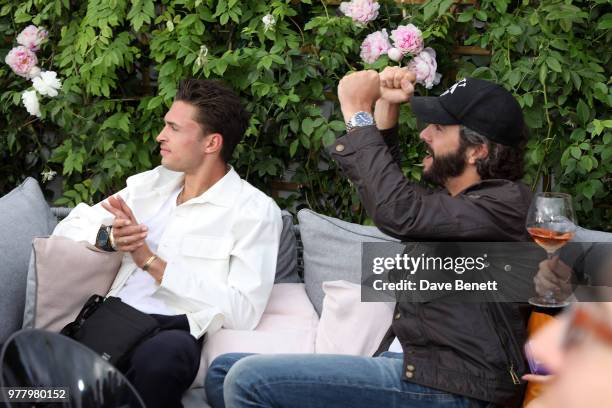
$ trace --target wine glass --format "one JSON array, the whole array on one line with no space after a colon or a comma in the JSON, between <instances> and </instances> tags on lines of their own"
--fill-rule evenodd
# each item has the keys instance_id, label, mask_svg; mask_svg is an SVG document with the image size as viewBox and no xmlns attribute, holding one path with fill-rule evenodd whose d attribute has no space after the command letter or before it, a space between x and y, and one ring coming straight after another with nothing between
<instances>
[{"instance_id":1,"label":"wine glass","mask_svg":"<svg viewBox=\"0 0 612 408\"><path fill-rule=\"evenodd\" d=\"M556 251L563 247L567 242L573 238L576 228L575 215L572 204L572 199L571 195L563 193L544 192L536 194L529 209L526 221L526 227L533 240L546 251L548 255L548 259L552 259ZM550 308L561 308L569 305L569 302L562 300L556 298L554 291L550 290L543 296L536 296L529 299L529 303L535 306Z\"/></svg>"}]
</instances>

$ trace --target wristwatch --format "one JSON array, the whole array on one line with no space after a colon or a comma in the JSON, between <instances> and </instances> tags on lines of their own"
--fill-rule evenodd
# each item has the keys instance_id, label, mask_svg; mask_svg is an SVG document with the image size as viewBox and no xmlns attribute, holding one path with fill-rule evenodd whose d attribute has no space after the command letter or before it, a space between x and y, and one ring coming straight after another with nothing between
<instances>
[{"instance_id":1,"label":"wristwatch","mask_svg":"<svg viewBox=\"0 0 612 408\"><path fill-rule=\"evenodd\" d=\"M375 125L374 117L369 113L364 111L358 111L346 122L347 132L349 132L355 128L368 126Z\"/></svg>"},{"instance_id":2,"label":"wristwatch","mask_svg":"<svg viewBox=\"0 0 612 408\"><path fill-rule=\"evenodd\" d=\"M96 238L95 246L105 251L111 252L115 251L111 243L111 236L112 226L108 226L102 225L98 231Z\"/></svg>"}]
</instances>

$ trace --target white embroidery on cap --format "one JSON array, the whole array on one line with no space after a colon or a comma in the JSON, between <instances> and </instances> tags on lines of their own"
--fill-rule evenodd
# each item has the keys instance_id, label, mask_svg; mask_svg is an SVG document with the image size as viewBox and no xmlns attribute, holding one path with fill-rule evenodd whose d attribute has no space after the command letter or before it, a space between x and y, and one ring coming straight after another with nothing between
<instances>
[{"instance_id":1,"label":"white embroidery on cap","mask_svg":"<svg viewBox=\"0 0 612 408\"><path fill-rule=\"evenodd\" d=\"M443 96L449 93L452 94L453 94L457 87L466 87L466 83L467 81L465 77L464 79L463 79L456 83L448 89L443 93L439 96Z\"/></svg>"}]
</instances>

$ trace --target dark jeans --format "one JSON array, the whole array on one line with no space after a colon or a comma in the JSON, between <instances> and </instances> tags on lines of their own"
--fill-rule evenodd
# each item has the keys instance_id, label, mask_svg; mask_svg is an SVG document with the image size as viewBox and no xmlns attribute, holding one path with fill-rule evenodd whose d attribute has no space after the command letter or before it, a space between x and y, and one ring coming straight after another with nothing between
<instances>
[{"instance_id":1,"label":"dark jeans","mask_svg":"<svg viewBox=\"0 0 612 408\"><path fill-rule=\"evenodd\" d=\"M402 353L385 352L379 357L368 357L318 354L254 355L237 353L225 354L214 360L207 373L205 385L208 401L215 408L271 407L280 408L330 408L339 407L362 408L382 407L389 408L447 408L488 407L489 403L408 382L402 380Z\"/></svg>"},{"instance_id":2,"label":"dark jeans","mask_svg":"<svg viewBox=\"0 0 612 408\"><path fill-rule=\"evenodd\" d=\"M161 324L161 331L137 346L132 353L129 365L123 369L124 373L136 389L148 408L167 408L182 407L181 400L182 395L190 386L195 378L199 367L202 339L197 340L190 334L188 321L185 315L170 316L152 315Z\"/></svg>"}]
</instances>

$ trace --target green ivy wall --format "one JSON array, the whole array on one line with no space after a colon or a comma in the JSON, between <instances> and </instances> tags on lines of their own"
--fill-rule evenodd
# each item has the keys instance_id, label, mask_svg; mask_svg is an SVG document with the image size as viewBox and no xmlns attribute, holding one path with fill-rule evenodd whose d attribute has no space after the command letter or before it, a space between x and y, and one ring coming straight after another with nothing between
<instances>
[{"instance_id":1,"label":"green ivy wall","mask_svg":"<svg viewBox=\"0 0 612 408\"><path fill-rule=\"evenodd\" d=\"M323 149L344 130L335 95L337 82L347 71L365 68L358 55L361 42L369 32L410 22L422 29L426 45L436 49L442 82L432 90L417 88L419 94L436 94L460 77L469 75L497 81L518 96L532 134L526 159L528 171L525 181L534 187L541 180L540 188L565 191L574 195L580 224L603 230L612 230L612 121L611 62L612 16L609 1L527 1L483 0L476 5L436 0L418 4L397 5L394 1L382 1L378 20L360 28L338 12L337 6L319 1L153 0L31 0L24 1L0 0L0 58L15 45L15 36L30 23L49 30L49 40L38 53L41 68L56 71L64 83L59 97L41 100L42 118L30 117L21 103L21 92L32 84L14 74L6 64L0 64L0 194L6 193L28 175L41 180L41 171L54 170L63 177L63 196L54 204L71 206L80 201L94 202L121 188L127 176L150 168L160 162L154 138L162 126L162 117L173 99L178 81L183 77L220 78L239 92L254 115L244 141L237 147L233 163L241 175L267 192L281 180L293 182L279 187L297 191L282 194L278 204L284 207L307 205L320 212L355 222L368 222L353 187L345 180ZM401 115L405 174L413 180L420 179L422 151L415 122L406 106ZM465 55L456 46L476 46L488 50L490 55ZM271 12L277 25L266 31L261 18ZM388 62L385 56L369 68L382 69Z\"/></svg>"}]
</instances>

